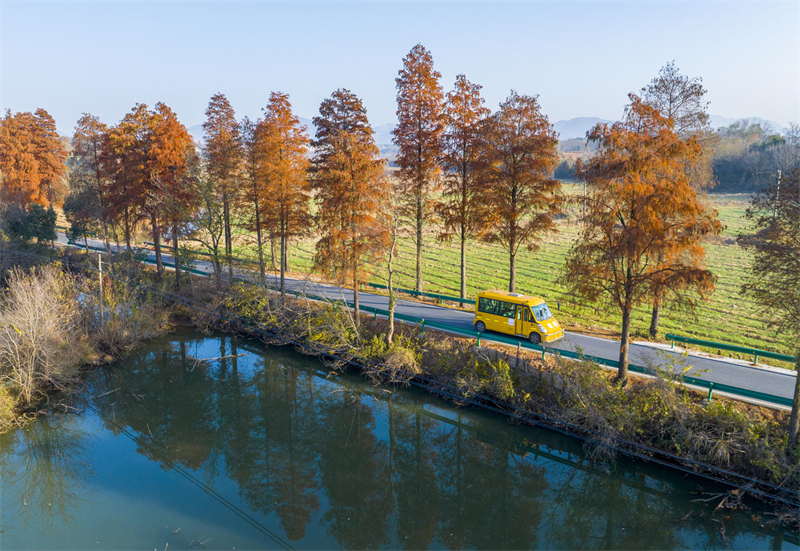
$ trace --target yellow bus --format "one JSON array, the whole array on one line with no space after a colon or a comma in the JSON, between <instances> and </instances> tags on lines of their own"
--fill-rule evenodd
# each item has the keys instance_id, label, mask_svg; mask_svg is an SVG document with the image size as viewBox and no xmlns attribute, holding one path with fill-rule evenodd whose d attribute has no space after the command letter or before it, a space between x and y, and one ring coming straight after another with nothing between
<instances>
[{"instance_id":1,"label":"yellow bus","mask_svg":"<svg viewBox=\"0 0 800 551\"><path fill-rule=\"evenodd\" d=\"M551 342L564 338L564 332L545 302L541 297L527 296L517 293L493 290L479 293L475 306L475 318L473 322L478 332L489 330L528 338L534 345L543 342Z\"/></svg>"}]
</instances>

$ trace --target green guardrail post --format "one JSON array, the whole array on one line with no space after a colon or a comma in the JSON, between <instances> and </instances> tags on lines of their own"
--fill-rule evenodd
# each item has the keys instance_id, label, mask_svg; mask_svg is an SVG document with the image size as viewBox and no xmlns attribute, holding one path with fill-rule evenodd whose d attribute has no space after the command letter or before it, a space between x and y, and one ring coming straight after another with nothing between
<instances>
[{"instance_id":1,"label":"green guardrail post","mask_svg":"<svg viewBox=\"0 0 800 551\"><path fill-rule=\"evenodd\" d=\"M671 350L674 350L675 345L675 341L673 340L671 340Z\"/></svg>"},{"instance_id":2,"label":"green guardrail post","mask_svg":"<svg viewBox=\"0 0 800 551\"><path fill-rule=\"evenodd\" d=\"M759 354L755 353L754 356L753 364L756 365L758 361L758 355Z\"/></svg>"},{"instance_id":3,"label":"green guardrail post","mask_svg":"<svg viewBox=\"0 0 800 551\"><path fill-rule=\"evenodd\" d=\"M376 308L374 311L374 320L377 321L377 314L378 312Z\"/></svg>"},{"instance_id":4,"label":"green guardrail post","mask_svg":"<svg viewBox=\"0 0 800 551\"><path fill-rule=\"evenodd\" d=\"M712 382L710 383L709 384L709 390L707 399L709 403L712 401L712 396L714 383Z\"/></svg>"},{"instance_id":5,"label":"green guardrail post","mask_svg":"<svg viewBox=\"0 0 800 551\"><path fill-rule=\"evenodd\" d=\"M477 347L480 348L481 344L481 332L477 332Z\"/></svg>"},{"instance_id":6,"label":"green guardrail post","mask_svg":"<svg viewBox=\"0 0 800 551\"><path fill-rule=\"evenodd\" d=\"M545 360L546 350L543 346L542 351L542 361L544 361Z\"/></svg>"},{"instance_id":7,"label":"green guardrail post","mask_svg":"<svg viewBox=\"0 0 800 551\"><path fill-rule=\"evenodd\" d=\"M421 330L423 336L425 333L425 319L422 319L421 322Z\"/></svg>"}]
</instances>

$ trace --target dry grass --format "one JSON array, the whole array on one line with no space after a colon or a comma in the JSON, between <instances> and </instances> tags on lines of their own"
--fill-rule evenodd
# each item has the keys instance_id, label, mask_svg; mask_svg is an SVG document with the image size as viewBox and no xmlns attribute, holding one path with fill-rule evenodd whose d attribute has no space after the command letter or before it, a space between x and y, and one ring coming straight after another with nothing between
<instances>
[{"instance_id":1,"label":"dry grass","mask_svg":"<svg viewBox=\"0 0 800 551\"><path fill-rule=\"evenodd\" d=\"M14 269L8 279L8 288L0 303L0 383L4 388L4 410L24 409L32 406L53 389L64 389L77 378L77 367L84 362L90 349L86 338L81 329L79 312L75 305L73 281L54 266L48 266L29 273Z\"/></svg>"}]
</instances>

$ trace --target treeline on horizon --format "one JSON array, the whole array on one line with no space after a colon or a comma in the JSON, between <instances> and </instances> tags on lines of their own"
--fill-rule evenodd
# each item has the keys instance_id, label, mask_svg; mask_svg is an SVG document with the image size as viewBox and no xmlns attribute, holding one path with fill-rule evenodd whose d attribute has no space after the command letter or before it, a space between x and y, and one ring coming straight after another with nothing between
<instances>
[{"instance_id":1,"label":"treeline on horizon","mask_svg":"<svg viewBox=\"0 0 800 551\"><path fill-rule=\"evenodd\" d=\"M717 193L758 193L775 182L779 171L785 175L800 166L800 125L792 122L782 135L768 125L746 119L742 119L727 127L720 128L715 131L707 130L713 137L713 143L710 147L713 179L709 191ZM555 177L562 180L577 180L575 159L562 159L555 171ZM583 157L591 156L595 150L590 141L576 140L569 140L568 148Z\"/></svg>"}]
</instances>

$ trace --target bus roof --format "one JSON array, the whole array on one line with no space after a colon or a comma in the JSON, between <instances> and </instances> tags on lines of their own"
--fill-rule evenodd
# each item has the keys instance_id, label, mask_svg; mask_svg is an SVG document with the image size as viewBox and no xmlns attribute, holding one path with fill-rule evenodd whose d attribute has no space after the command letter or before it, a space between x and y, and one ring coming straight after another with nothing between
<instances>
[{"instance_id":1,"label":"bus roof","mask_svg":"<svg viewBox=\"0 0 800 551\"><path fill-rule=\"evenodd\" d=\"M512 293L507 291L495 290L491 290L478 293L478 297L484 297L493 299L502 300L514 303L520 304L537 305L545 302L543 298L538 296L530 296L517 293Z\"/></svg>"}]
</instances>

